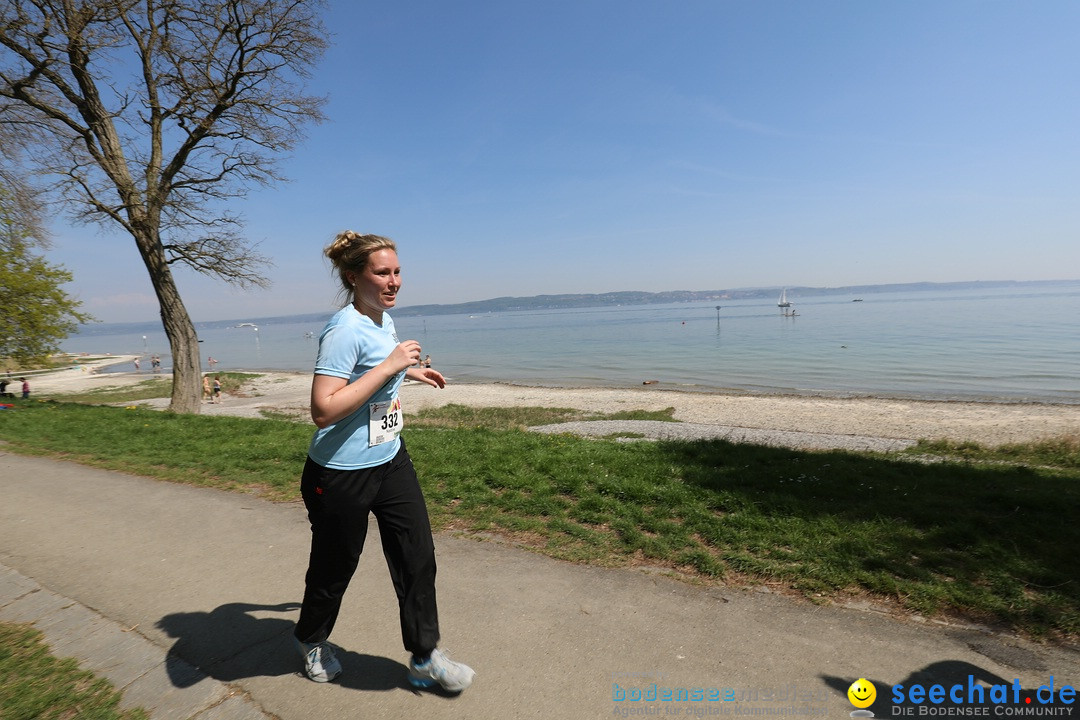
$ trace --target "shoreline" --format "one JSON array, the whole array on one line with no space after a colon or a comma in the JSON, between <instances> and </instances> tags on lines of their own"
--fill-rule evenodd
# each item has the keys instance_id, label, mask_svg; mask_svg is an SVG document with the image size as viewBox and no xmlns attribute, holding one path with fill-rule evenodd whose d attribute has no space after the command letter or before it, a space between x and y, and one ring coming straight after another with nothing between
<instances>
[{"instance_id":1,"label":"shoreline","mask_svg":"<svg viewBox=\"0 0 1080 720\"><path fill-rule=\"evenodd\" d=\"M1080 407L1080 400L1065 398L988 395L950 396L929 394L851 390L800 390L791 388L773 387L744 388L670 383L659 380L651 380L629 384L581 381L563 382L524 379L520 380L474 377L461 378L447 377L448 384L475 386L490 385L555 390L571 390L586 391L597 390L662 392L708 396L748 396L768 398L819 398L839 400L881 400L903 402L966 403L1000 405L1022 405ZM204 369L202 374L223 373L237 373L286 376L301 375L310 378L310 370L288 370L269 368L243 368L225 367L212 371ZM126 377L134 374L130 369L121 371L98 373L102 377ZM119 362L112 360L107 366L131 364L134 354ZM141 374L149 378L152 374L144 370ZM171 376L170 370L158 375Z\"/></svg>"},{"instance_id":2,"label":"shoreline","mask_svg":"<svg viewBox=\"0 0 1080 720\"><path fill-rule=\"evenodd\" d=\"M662 381L650 381L632 385L612 384L567 383L563 384L491 379L452 380L455 385L500 385L538 389L587 391L598 390L635 391L707 396L743 396L769 398L798 398L844 400L878 400L902 402L963 403L1001 405L1020 405L1080 407L1080 401L1057 399L1036 399L1024 397L983 396L977 397L960 397L860 391L802 391L784 388L769 388L747 389L732 387L715 387L700 385L682 385L666 383ZM293 374L306 374L298 371L286 371L268 370L260 371L236 370L236 372L251 372Z\"/></svg>"},{"instance_id":3,"label":"shoreline","mask_svg":"<svg viewBox=\"0 0 1080 720\"><path fill-rule=\"evenodd\" d=\"M1080 405L1027 402L906 399L690 391L653 386L634 388L529 386L499 382L454 382L442 390L411 381L403 386L401 397L406 414L455 403L472 407L563 407L602 413L675 408L674 419L684 423L788 432L802 432L910 440L937 439L995 445L1029 442L1065 436L1080 436ZM243 395L224 394L222 404L203 404L202 413L258 417L268 412L304 418L309 414L310 373L228 370L232 372L256 372L261 376L246 386ZM32 385L31 399L54 393L75 393L102 387L131 385L154 377L169 378L170 373L95 373L75 367L39 377ZM131 362L127 356L113 356L100 363ZM168 406L168 399L139 402L162 408Z\"/></svg>"}]
</instances>

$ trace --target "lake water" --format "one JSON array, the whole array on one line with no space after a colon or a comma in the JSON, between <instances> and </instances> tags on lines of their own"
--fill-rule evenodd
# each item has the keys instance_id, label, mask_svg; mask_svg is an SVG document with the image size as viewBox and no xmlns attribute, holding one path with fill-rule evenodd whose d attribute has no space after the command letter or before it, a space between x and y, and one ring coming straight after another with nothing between
<instances>
[{"instance_id":1,"label":"lake water","mask_svg":"<svg viewBox=\"0 0 1080 720\"><path fill-rule=\"evenodd\" d=\"M1080 403L1080 282L992 289L938 290L865 294L859 303L851 296L794 297L796 317L783 317L774 300L722 301L718 312L715 302L394 318L401 339L417 339L441 371L455 382L499 381L529 385L630 387L654 380L657 387L704 391L730 391L966 400L993 400ZM218 360L217 370L284 370L310 372L322 323L250 321L259 328L197 324L204 363L211 356ZM106 324L70 338L62 345L67 352L160 354L168 371L168 345L163 330L149 325L141 332L125 326L112 333ZM132 371L126 364L114 370Z\"/></svg>"}]
</instances>

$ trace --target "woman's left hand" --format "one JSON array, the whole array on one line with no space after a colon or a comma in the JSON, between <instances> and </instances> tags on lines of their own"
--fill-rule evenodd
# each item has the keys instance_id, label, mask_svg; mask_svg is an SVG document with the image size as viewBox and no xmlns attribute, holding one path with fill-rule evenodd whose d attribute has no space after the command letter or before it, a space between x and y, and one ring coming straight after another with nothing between
<instances>
[{"instance_id":1,"label":"woman's left hand","mask_svg":"<svg viewBox=\"0 0 1080 720\"><path fill-rule=\"evenodd\" d=\"M436 388L444 388L446 384L444 376L438 371L432 368L420 368L414 367L408 369L406 375L408 378L422 382Z\"/></svg>"}]
</instances>

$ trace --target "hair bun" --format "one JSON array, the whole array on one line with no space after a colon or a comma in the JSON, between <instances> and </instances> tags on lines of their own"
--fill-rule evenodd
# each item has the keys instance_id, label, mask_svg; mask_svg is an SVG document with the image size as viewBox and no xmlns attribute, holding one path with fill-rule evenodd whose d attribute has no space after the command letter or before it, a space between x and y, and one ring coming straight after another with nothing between
<instances>
[{"instance_id":1,"label":"hair bun","mask_svg":"<svg viewBox=\"0 0 1080 720\"><path fill-rule=\"evenodd\" d=\"M336 261L344 255L350 248L355 241L361 237L361 235L351 230L347 230L338 234L330 245L325 249L325 255L333 261Z\"/></svg>"}]
</instances>

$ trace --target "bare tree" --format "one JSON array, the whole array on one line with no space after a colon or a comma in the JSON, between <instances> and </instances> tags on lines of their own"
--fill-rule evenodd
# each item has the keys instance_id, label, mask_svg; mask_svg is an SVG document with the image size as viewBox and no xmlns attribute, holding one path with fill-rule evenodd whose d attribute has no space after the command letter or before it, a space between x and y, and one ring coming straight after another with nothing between
<instances>
[{"instance_id":1,"label":"bare tree","mask_svg":"<svg viewBox=\"0 0 1080 720\"><path fill-rule=\"evenodd\" d=\"M241 286L266 284L262 273L267 262L241 235L241 220L225 206L228 200L243 196L249 187L279 181L275 157L297 145L305 123L321 121L324 99L303 94L303 82L327 46L319 0L0 0L0 122L23 139L29 163L56 180L53 188L81 220L121 226L133 238L155 289L175 368L170 409L179 412L198 412L200 405L200 355L194 326L177 289L171 267L176 262Z\"/></svg>"},{"instance_id":2,"label":"bare tree","mask_svg":"<svg viewBox=\"0 0 1080 720\"><path fill-rule=\"evenodd\" d=\"M0 122L0 223L4 227L0 232L0 251L7 252L14 241L13 232L19 242L29 246L49 247L50 243L44 220L44 204L35 187L29 182L26 170L18 163L23 154L21 150L26 140L18 134L19 127L6 125Z\"/></svg>"}]
</instances>

